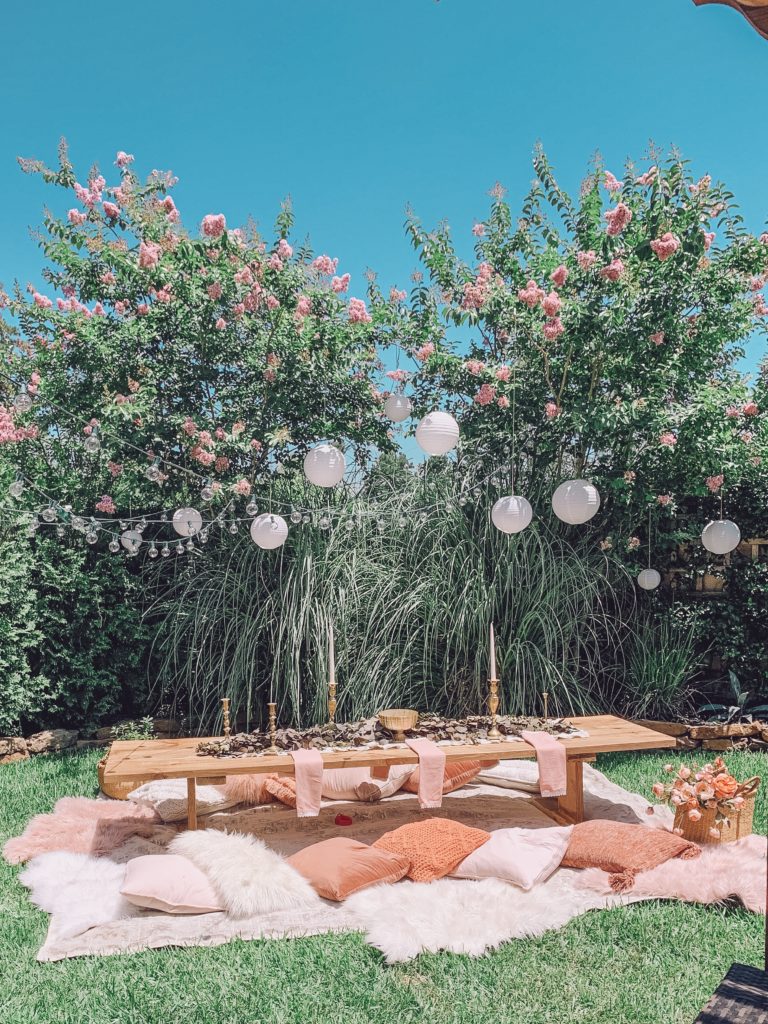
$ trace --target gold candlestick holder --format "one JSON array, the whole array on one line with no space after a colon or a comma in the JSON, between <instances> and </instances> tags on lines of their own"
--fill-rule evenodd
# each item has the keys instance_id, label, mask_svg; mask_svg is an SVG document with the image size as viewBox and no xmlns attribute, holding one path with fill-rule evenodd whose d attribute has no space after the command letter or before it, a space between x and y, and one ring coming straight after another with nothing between
<instances>
[{"instance_id":1,"label":"gold candlestick holder","mask_svg":"<svg viewBox=\"0 0 768 1024\"><path fill-rule=\"evenodd\" d=\"M224 738L229 738L231 733L230 718L230 699L226 697L221 699L223 724L223 734Z\"/></svg>"},{"instance_id":2,"label":"gold candlestick holder","mask_svg":"<svg viewBox=\"0 0 768 1024\"><path fill-rule=\"evenodd\" d=\"M276 744L276 703L272 702L268 702L267 707L268 707L269 725L270 746L266 749L266 753L273 754L278 754L280 751Z\"/></svg>"},{"instance_id":3,"label":"gold candlestick holder","mask_svg":"<svg viewBox=\"0 0 768 1024\"><path fill-rule=\"evenodd\" d=\"M498 687L498 679L492 677L489 681L488 709L491 717L491 727L487 734L489 739L496 739L501 738L501 733L498 728L497 721L497 716L499 704Z\"/></svg>"},{"instance_id":4,"label":"gold candlestick holder","mask_svg":"<svg viewBox=\"0 0 768 1024\"><path fill-rule=\"evenodd\" d=\"M337 689L337 685L334 681L329 684L328 710L329 722L334 725L337 706L337 701L336 697Z\"/></svg>"},{"instance_id":5,"label":"gold candlestick holder","mask_svg":"<svg viewBox=\"0 0 768 1024\"><path fill-rule=\"evenodd\" d=\"M548 704L549 694L546 690L542 692L543 706L543 717L545 722L549 719L548 709Z\"/></svg>"}]
</instances>

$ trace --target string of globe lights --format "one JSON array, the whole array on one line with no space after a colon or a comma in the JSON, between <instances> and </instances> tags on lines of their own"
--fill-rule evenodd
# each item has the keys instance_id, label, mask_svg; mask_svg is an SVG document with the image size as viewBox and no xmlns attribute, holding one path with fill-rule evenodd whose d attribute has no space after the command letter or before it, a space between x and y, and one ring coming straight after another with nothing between
<instances>
[{"instance_id":1,"label":"string of globe lights","mask_svg":"<svg viewBox=\"0 0 768 1024\"><path fill-rule=\"evenodd\" d=\"M235 505L233 500L211 520L206 522L198 510L190 505L156 517L119 518L120 535L113 531L114 520L73 514L70 508L44 495L49 504L39 513L43 524L55 525L58 534L63 527L62 516L92 544L98 543L100 533L110 534L109 550L116 553L122 547L129 556L137 555L144 541L143 533L151 523L170 524L178 537L174 549L177 554L195 550L194 538L206 544L211 524L226 526L226 512ZM556 518L569 525L582 525L594 518L600 508L601 498L597 488L586 479L571 479L561 483L552 494L551 505ZM457 447L460 435L459 423L450 413L434 409L420 420L415 431L416 442L428 457L446 456ZM307 481L320 488L331 489L341 483L347 470L344 452L332 443L322 442L308 450L302 464ZM272 511L259 513L256 502L252 498L245 508L247 519L232 517L228 531L237 534L241 522L250 522L250 537L262 550L276 550L287 541L289 528L284 516ZM529 526L533 518L533 508L525 496L510 494L497 499L491 509L491 520L498 530L507 535L517 534ZM702 545L713 554L723 555L735 550L741 539L740 527L723 517L723 497L721 491L720 518L707 523L701 534ZM166 465L203 481L201 496L206 502L215 496L210 480L195 471L158 456L144 472L148 479L162 479L161 465ZM392 422L401 423L411 416L413 409L411 399L402 392L392 392L384 402L384 413ZM648 551L650 564L638 574L637 583L642 590L655 590L661 582L661 575L650 566L651 528L649 509ZM27 482L42 495L41 489L18 472L8 491L12 498L21 498ZM14 408L21 413L30 411L35 401L23 385L14 399ZM88 454L97 454L102 446L97 428L82 442ZM167 541L159 545L153 539L148 548L149 557L170 556L171 548ZM290 519L294 525L311 521L311 512L291 506ZM318 524L323 530L332 527L329 511L320 515ZM120 437L119 442L146 456L147 452ZM497 475L495 471L473 486L479 488ZM36 519L29 525L32 533L42 524ZM54 408L77 420L74 414L49 403Z\"/></svg>"}]
</instances>

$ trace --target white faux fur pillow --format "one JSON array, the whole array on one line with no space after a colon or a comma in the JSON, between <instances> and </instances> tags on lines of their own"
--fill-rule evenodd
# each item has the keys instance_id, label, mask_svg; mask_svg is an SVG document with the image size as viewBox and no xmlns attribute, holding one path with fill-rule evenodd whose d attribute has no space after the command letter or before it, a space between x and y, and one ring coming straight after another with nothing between
<instances>
[{"instance_id":1,"label":"white faux fur pillow","mask_svg":"<svg viewBox=\"0 0 768 1024\"><path fill-rule=\"evenodd\" d=\"M279 855L254 836L208 829L201 831L187 831L176 837L168 847L169 852L188 858L204 873L230 917L240 918L303 907L317 907L319 898L308 881Z\"/></svg>"},{"instance_id":2,"label":"white faux fur pillow","mask_svg":"<svg viewBox=\"0 0 768 1024\"><path fill-rule=\"evenodd\" d=\"M373 778L369 768L357 768L327 769L323 771L322 795L326 800L361 800L367 802L374 802L392 795L402 787L413 772L415 765L395 765L390 768L386 781Z\"/></svg>"},{"instance_id":3,"label":"white faux fur pillow","mask_svg":"<svg viewBox=\"0 0 768 1024\"><path fill-rule=\"evenodd\" d=\"M148 782L129 793L127 798L137 804L153 808L164 822L172 822L187 818L187 784L185 779L171 779ZM236 805L238 801L227 797L222 787L207 785L197 786L196 795L196 806L198 815L204 815L223 810Z\"/></svg>"}]
</instances>

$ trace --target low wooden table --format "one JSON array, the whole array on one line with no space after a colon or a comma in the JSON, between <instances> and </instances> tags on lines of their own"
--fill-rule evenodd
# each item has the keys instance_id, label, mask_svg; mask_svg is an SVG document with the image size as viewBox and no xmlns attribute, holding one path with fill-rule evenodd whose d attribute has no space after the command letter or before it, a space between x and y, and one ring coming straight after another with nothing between
<instances>
[{"instance_id":1,"label":"low wooden table","mask_svg":"<svg viewBox=\"0 0 768 1024\"><path fill-rule=\"evenodd\" d=\"M143 782L161 779L186 778L188 794L188 829L197 828L196 784L224 784L226 775L269 773L294 775L294 762L289 754L218 757L197 755L196 749L202 738L161 740L115 741L111 746L104 769L104 782L135 782L137 787ZM676 746L675 738L614 716L606 715L568 719L577 728L586 731L588 736L562 740L567 754L567 793L556 799L534 798L534 803L557 822L567 824L583 820L584 807L583 784L583 762L595 760L597 753L667 748ZM380 749L350 749L322 754L325 768L369 767L374 769L403 764L418 764L418 756L408 748L397 747ZM475 760L486 761L535 757L532 747L519 738L478 744L441 746L447 761Z\"/></svg>"}]
</instances>

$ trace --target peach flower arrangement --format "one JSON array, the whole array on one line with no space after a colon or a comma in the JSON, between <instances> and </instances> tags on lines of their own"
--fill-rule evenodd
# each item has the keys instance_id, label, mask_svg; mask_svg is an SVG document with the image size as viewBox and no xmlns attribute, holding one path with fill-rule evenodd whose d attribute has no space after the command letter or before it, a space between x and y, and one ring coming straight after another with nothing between
<instances>
[{"instance_id":1,"label":"peach flower arrangement","mask_svg":"<svg viewBox=\"0 0 768 1024\"><path fill-rule=\"evenodd\" d=\"M687 818L693 822L700 821L704 810L715 811L715 824L709 831L712 838L719 838L721 828L729 826L731 818L746 804L741 792L744 787L728 770L723 759L719 757L700 768L681 765L676 770L672 764L664 765L664 772L674 776L671 782L656 782L652 787L652 793L658 799L672 806L675 810L687 808ZM682 829L674 828L675 833L682 834Z\"/></svg>"}]
</instances>

